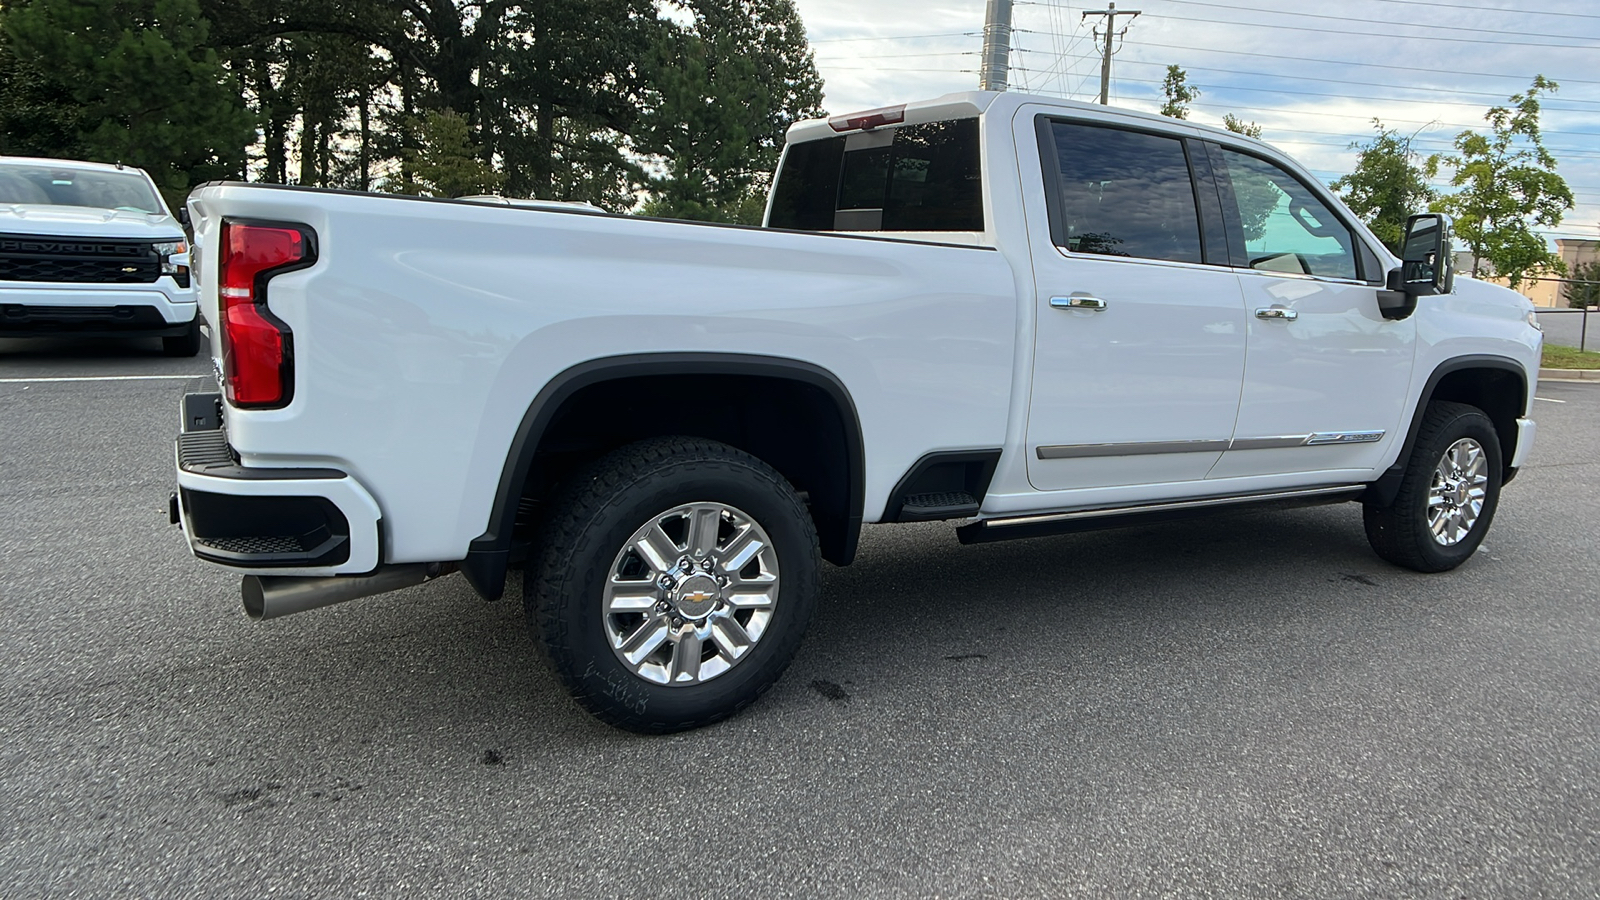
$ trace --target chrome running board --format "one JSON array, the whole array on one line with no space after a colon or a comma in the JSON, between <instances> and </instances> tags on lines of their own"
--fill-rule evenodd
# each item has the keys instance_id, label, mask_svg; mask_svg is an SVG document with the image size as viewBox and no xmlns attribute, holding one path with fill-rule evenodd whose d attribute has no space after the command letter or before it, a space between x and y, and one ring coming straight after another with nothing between
<instances>
[{"instance_id":1,"label":"chrome running board","mask_svg":"<svg viewBox=\"0 0 1600 900\"><path fill-rule=\"evenodd\" d=\"M1356 499L1367 489L1365 484L1356 484L1252 494L1083 510L1058 513L983 520L957 529L957 534L962 544L971 544L1139 525L1191 517L1209 512L1247 506L1294 507L1339 503Z\"/></svg>"}]
</instances>

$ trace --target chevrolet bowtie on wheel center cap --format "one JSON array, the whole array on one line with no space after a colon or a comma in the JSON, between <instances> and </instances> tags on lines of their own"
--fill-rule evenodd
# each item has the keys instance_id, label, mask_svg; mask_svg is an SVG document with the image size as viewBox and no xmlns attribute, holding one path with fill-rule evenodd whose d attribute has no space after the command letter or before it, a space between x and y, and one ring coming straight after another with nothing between
<instances>
[{"instance_id":1,"label":"chevrolet bowtie on wheel center cap","mask_svg":"<svg viewBox=\"0 0 1600 900\"><path fill-rule=\"evenodd\" d=\"M1435 541L1444 546L1456 545L1470 532L1481 514L1489 483L1485 452L1478 442L1468 437L1457 441L1446 451L1435 470L1428 500L1429 527Z\"/></svg>"},{"instance_id":2,"label":"chevrolet bowtie on wheel center cap","mask_svg":"<svg viewBox=\"0 0 1600 900\"><path fill-rule=\"evenodd\" d=\"M778 562L770 537L747 513L724 504L701 502L677 507L653 518L633 534L615 558L604 593L605 629L616 656L639 677L660 684L679 686L702 683L729 671L761 639L776 607L779 585Z\"/></svg>"}]
</instances>

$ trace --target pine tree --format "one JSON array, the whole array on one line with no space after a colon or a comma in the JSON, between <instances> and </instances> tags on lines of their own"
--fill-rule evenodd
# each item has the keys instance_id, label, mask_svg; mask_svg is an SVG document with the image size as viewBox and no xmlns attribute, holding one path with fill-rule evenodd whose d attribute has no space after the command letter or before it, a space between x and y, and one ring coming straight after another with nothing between
<instances>
[{"instance_id":1,"label":"pine tree","mask_svg":"<svg viewBox=\"0 0 1600 900\"><path fill-rule=\"evenodd\" d=\"M647 180L653 196L642 211L652 215L756 224L764 211L764 195L791 121L820 115L822 85L793 0L699 0L694 5L695 21L690 29L660 36L648 70L650 104L638 145L641 151L664 159L663 170Z\"/></svg>"},{"instance_id":2,"label":"pine tree","mask_svg":"<svg viewBox=\"0 0 1600 900\"><path fill-rule=\"evenodd\" d=\"M75 126L83 155L96 160L125 162L146 169L173 199L197 182L241 175L245 146L253 139L253 119L243 105L238 86L208 44L209 23L201 16L196 0L35 0L24 5L5 8L4 25L17 57L46 71L82 110Z\"/></svg>"}]
</instances>

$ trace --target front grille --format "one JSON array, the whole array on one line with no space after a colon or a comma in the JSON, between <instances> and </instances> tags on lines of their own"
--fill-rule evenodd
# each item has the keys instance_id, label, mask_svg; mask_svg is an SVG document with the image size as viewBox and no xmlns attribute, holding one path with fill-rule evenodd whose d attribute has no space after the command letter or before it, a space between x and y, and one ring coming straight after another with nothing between
<instances>
[{"instance_id":1,"label":"front grille","mask_svg":"<svg viewBox=\"0 0 1600 900\"><path fill-rule=\"evenodd\" d=\"M6 304L0 306L0 330L15 332L19 331L130 330L157 328L167 325L159 310L148 306L83 307Z\"/></svg>"},{"instance_id":2,"label":"front grille","mask_svg":"<svg viewBox=\"0 0 1600 900\"><path fill-rule=\"evenodd\" d=\"M153 283L161 276L161 262L153 244L149 242L0 234L0 281L97 284Z\"/></svg>"}]
</instances>

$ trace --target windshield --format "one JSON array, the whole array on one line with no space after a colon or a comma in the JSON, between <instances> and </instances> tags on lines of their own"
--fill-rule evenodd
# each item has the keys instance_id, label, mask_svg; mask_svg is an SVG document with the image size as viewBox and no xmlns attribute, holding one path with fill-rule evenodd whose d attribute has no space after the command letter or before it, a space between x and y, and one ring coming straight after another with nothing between
<instances>
[{"instance_id":1,"label":"windshield","mask_svg":"<svg viewBox=\"0 0 1600 900\"><path fill-rule=\"evenodd\" d=\"M165 214L166 209L147 180L140 173L81 169L40 165L0 163L0 204L35 204L99 208Z\"/></svg>"}]
</instances>

